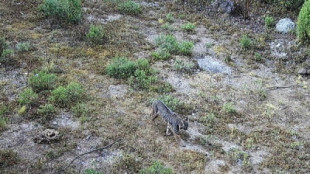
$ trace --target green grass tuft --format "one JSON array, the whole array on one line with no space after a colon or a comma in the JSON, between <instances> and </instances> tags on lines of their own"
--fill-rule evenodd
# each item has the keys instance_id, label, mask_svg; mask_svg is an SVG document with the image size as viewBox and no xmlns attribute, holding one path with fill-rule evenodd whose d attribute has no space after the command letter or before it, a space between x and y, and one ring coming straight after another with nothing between
<instances>
[{"instance_id":1,"label":"green grass tuft","mask_svg":"<svg viewBox=\"0 0 310 174\"><path fill-rule=\"evenodd\" d=\"M45 16L55 18L61 21L72 23L74 23L75 24L80 22L82 18L82 14L81 1L79 0L44 0L42 4L39 7L39 8L43 13Z\"/></svg>"},{"instance_id":2,"label":"green grass tuft","mask_svg":"<svg viewBox=\"0 0 310 174\"><path fill-rule=\"evenodd\" d=\"M133 15L137 15L141 13L142 11L142 10L141 6L137 3L133 1L129 0L122 2L118 4L118 9L121 13Z\"/></svg>"},{"instance_id":3,"label":"green grass tuft","mask_svg":"<svg viewBox=\"0 0 310 174\"><path fill-rule=\"evenodd\" d=\"M21 92L19 96L18 101L21 105L30 105L36 103L38 99L38 94L36 94L31 88L27 88L22 92Z\"/></svg>"}]
</instances>

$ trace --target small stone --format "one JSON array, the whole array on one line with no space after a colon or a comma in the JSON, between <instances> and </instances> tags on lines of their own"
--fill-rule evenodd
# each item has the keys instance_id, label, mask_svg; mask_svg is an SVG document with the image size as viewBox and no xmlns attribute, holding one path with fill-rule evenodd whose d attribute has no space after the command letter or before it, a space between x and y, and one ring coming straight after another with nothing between
<instances>
[{"instance_id":1,"label":"small stone","mask_svg":"<svg viewBox=\"0 0 310 174\"><path fill-rule=\"evenodd\" d=\"M306 68L302 68L298 70L298 74L303 75L310 75L310 68L308 71Z\"/></svg>"},{"instance_id":2,"label":"small stone","mask_svg":"<svg viewBox=\"0 0 310 174\"><path fill-rule=\"evenodd\" d=\"M296 25L295 24L290 18L284 18L280 20L279 21L276 25L276 30L281 33L287 33L294 29Z\"/></svg>"}]
</instances>

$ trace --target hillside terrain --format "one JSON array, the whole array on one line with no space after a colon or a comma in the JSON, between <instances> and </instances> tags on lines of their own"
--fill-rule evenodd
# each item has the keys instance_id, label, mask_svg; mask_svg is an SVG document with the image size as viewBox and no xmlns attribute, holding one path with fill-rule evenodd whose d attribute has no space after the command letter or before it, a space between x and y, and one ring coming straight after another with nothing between
<instances>
[{"instance_id":1,"label":"hillside terrain","mask_svg":"<svg viewBox=\"0 0 310 174\"><path fill-rule=\"evenodd\" d=\"M114 0L96 0L82 1L80 10L74 10L74 15L61 11L62 6L51 8L40 0L0 0L0 49L3 53L0 59L0 173L39 173L81 173L85 174L126 173L185 173L310 173L310 51L307 45L299 42L294 31L283 33L277 32L275 24L282 18L290 18L296 23L300 7L294 10L279 7L275 4L269 4L262 1L253 2L248 8L233 14L228 14L220 11L209 1L187 1L183 4L175 1L147 0L126 1ZM153 123L150 116L152 101L161 100L181 117L190 119L188 130L180 130L181 143L176 141L173 136L165 136L166 124L160 117ZM68 0L72 3L79 0Z\"/></svg>"}]
</instances>

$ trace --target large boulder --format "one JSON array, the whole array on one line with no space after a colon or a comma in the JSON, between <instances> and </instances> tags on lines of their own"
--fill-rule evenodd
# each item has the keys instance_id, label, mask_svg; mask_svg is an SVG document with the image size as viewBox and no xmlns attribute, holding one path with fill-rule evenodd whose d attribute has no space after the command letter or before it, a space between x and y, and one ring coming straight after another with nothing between
<instances>
[{"instance_id":1,"label":"large boulder","mask_svg":"<svg viewBox=\"0 0 310 174\"><path fill-rule=\"evenodd\" d=\"M281 33L287 33L294 29L296 25L295 24L290 18L284 18L280 20L279 21L276 25L276 30Z\"/></svg>"}]
</instances>

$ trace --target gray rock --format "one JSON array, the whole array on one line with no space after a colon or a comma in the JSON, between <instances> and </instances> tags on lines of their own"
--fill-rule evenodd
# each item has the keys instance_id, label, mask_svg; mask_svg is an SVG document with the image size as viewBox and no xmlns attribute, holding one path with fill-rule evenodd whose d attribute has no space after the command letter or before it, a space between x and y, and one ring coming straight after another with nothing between
<instances>
[{"instance_id":1,"label":"gray rock","mask_svg":"<svg viewBox=\"0 0 310 174\"><path fill-rule=\"evenodd\" d=\"M233 1L231 0L217 0L211 5L214 7L218 9L218 11L222 12L223 13L232 14L234 10L235 6Z\"/></svg>"},{"instance_id":2,"label":"gray rock","mask_svg":"<svg viewBox=\"0 0 310 174\"><path fill-rule=\"evenodd\" d=\"M295 28L296 25L295 24L290 18L284 18L280 20L279 21L276 25L276 30L279 32L283 33L287 33Z\"/></svg>"},{"instance_id":3,"label":"gray rock","mask_svg":"<svg viewBox=\"0 0 310 174\"><path fill-rule=\"evenodd\" d=\"M231 68L218 60L210 56L206 56L203 58L197 59L197 62L200 68L206 71L213 73L219 73L226 74L230 75L232 71Z\"/></svg>"},{"instance_id":4,"label":"gray rock","mask_svg":"<svg viewBox=\"0 0 310 174\"><path fill-rule=\"evenodd\" d=\"M303 75L310 75L310 69L302 68L300 70L299 68L298 74Z\"/></svg>"}]
</instances>

